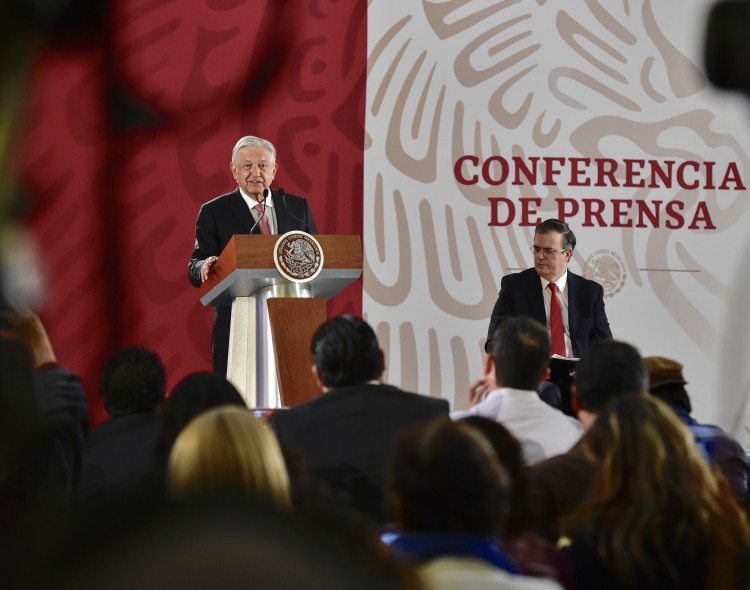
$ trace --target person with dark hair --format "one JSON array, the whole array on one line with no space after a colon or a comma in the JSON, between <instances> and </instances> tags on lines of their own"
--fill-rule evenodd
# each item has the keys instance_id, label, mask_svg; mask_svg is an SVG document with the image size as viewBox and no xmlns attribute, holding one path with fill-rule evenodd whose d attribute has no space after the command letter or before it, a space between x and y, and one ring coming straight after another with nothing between
<instances>
[{"instance_id":1,"label":"person with dark hair","mask_svg":"<svg viewBox=\"0 0 750 590\"><path fill-rule=\"evenodd\" d=\"M350 315L341 315L330 319L318 328L311 340L312 371L323 395L292 408L276 411L268 418L282 445L301 455L314 473L329 486L335 498L373 523L385 523L388 519L385 509L384 493L387 456L396 434L406 426L441 415L447 415L449 406L447 401L407 392L383 383L384 355L373 330L363 319Z\"/></svg>"},{"instance_id":2,"label":"person with dark hair","mask_svg":"<svg viewBox=\"0 0 750 590\"><path fill-rule=\"evenodd\" d=\"M750 478L750 461L740 443L719 427L714 425L701 424L691 416L692 407L689 395L685 388L687 382L683 375L683 365L675 360L660 356L650 356L644 358L649 375L649 393L667 403L683 423L687 425L705 456L709 459L710 463L722 473L729 483L737 499L746 510L750 508L749 482Z\"/></svg>"},{"instance_id":3,"label":"person with dark hair","mask_svg":"<svg viewBox=\"0 0 750 590\"><path fill-rule=\"evenodd\" d=\"M188 375L178 382L171 392L163 406L161 425L157 446L162 453L167 457L176 438L184 428L194 417L207 410L226 405L246 406L244 399L235 386L225 378L210 372L196 372Z\"/></svg>"},{"instance_id":4,"label":"person with dark hair","mask_svg":"<svg viewBox=\"0 0 750 590\"><path fill-rule=\"evenodd\" d=\"M100 383L102 396L106 410L113 417L144 412L152 412L158 408L165 396L166 380L165 368L157 354L146 348L138 346L124 348L114 353L104 366Z\"/></svg>"},{"instance_id":5,"label":"person with dark hair","mask_svg":"<svg viewBox=\"0 0 750 590\"><path fill-rule=\"evenodd\" d=\"M505 552L500 542L510 507L511 488L508 475L489 442L480 432L463 421L453 422L448 419L437 419L405 429L397 438L391 458L389 471L388 498L399 530L388 536L389 545L395 553L419 565L419 575L428 590L449 590L461 588L558 588L554 581L524 577L514 562Z\"/></svg>"},{"instance_id":6,"label":"person with dark hair","mask_svg":"<svg viewBox=\"0 0 750 590\"><path fill-rule=\"evenodd\" d=\"M470 415L478 415L493 419L501 423L520 441L525 445L526 456L529 463L568 451L582 436L583 428L577 420L551 407L540 399L536 391L539 384L549 376L550 335L543 325L528 317L508 317L500 324L492 340L492 346L485 359L485 388L471 397L469 410L453 412L452 417L456 419ZM529 453L529 443L541 448L541 453Z\"/></svg>"},{"instance_id":7,"label":"person with dark hair","mask_svg":"<svg viewBox=\"0 0 750 590\"><path fill-rule=\"evenodd\" d=\"M596 418L596 414L615 397L621 394L646 393L648 386L648 374L645 363L638 350L628 343L613 340L599 343L592 347L576 366L575 377L573 388L575 402L579 418L585 427L589 428Z\"/></svg>"},{"instance_id":8,"label":"person with dark hair","mask_svg":"<svg viewBox=\"0 0 750 590\"><path fill-rule=\"evenodd\" d=\"M155 491L162 495L166 492L166 476L168 459L175 441L185 427L197 416L208 410L227 405L246 407L245 401L234 385L222 376L209 372L196 372L186 376L173 388L162 408L160 424L153 451L153 471L151 481Z\"/></svg>"},{"instance_id":9,"label":"person with dark hair","mask_svg":"<svg viewBox=\"0 0 750 590\"><path fill-rule=\"evenodd\" d=\"M230 169L237 186L233 191L217 197L201 206L196 222L196 237L194 250L188 263L189 282L195 287L200 287L214 270L218 258L234 234L283 234L290 231L299 230L314 234L318 233L310 206L305 198L270 188L278 170L276 147L269 141L255 136L244 136L237 141L231 155ZM231 306L223 305L215 308L212 350L214 372L226 377L227 370L231 313Z\"/></svg>"},{"instance_id":10,"label":"person with dark hair","mask_svg":"<svg viewBox=\"0 0 750 590\"><path fill-rule=\"evenodd\" d=\"M497 328L504 318L512 316L527 316L548 327L552 336L552 353L565 357L582 357L591 342L613 338L606 313L602 286L594 281L586 279L570 271L568 265L576 245L576 238L568 224L556 219L547 219L536 226L532 251L535 266L522 272L505 275L502 279L499 295L492 311L485 348L486 352L490 352Z\"/></svg>"},{"instance_id":11,"label":"person with dark hair","mask_svg":"<svg viewBox=\"0 0 750 590\"><path fill-rule=\"evenodd\" d=\"M500 538L504 549L519 567L522 573L529 576L553 579L567 589L571 590L575 588L570 567L566 560L554 545L531 530L526 502L527 490L527 471L520 442L500 423L491 419L476 415L463 418L459 422L468 425L484 436L491 445L497 458L504 468L509 477L510 497L508 516Z\"/></svg>"},{"instance_id":12,"label":"person with dark hair","mask_svg":"<svg viewBox=\"0 0 750 590\"><path fill-rule=\"evenodd\" d=\"M105 364L100 381L100 389L105 408L112 418L92 430L85 444L82 474L77 496L81 503L111 504L123 501L138 493L151 470L154 446L159 427L159 417L157 411L165 396L166 374L164 366L156 353L144 347L134 346L121 349L112 354Z\"/></svg>"},{"instance_id":13,"label":"person with dark hair","mask_svg":"<svg viewBox=\"0 0 750 590\"><path fill-rule=\"evenodd\" d=\"M322 324L314 335L311 344L313 374L321 387L330 388L344 387L374 381L379 381L384 371L384 356L373 330L365 321L350 315L344 315Z\"/></svg>"},{"instance_id":14,"label":"person with dark hair","mask_svg":"<svg viewBox=\"0 0 750 590\"><path fill-rule=\"evenodd\" d=\"M579 418L587 432L595 422L598 414L614 399L623 395L645 395L648 384L648 376L641 354L631 345L617 340L602 340L592 344L577 365L572 391ZM528 503L530 520L535 530L553 542L557 541L559 521L564 516L571 513L586 496L592 482L596 467L584 451L589 436L588 431L581 440L566 453L544 460L532 466L528 473Z\"/></svg>"},{"instance_id":15,"label":"person with dark hair","mask_svg":"<svg viewBox=\"0 0 750 590\"><path fill-rule=\"evenodd\" d=\"M750 530L745 514L735 500L725 479L715 476L679 418L661 401L650 395L635 396L619 395L603 408L588 433L585 450L592 464L597 465L587 497L562 524L562 531L569 542L563 549L573 568L577 587L581 590L608 588L615 589L673 590L718 588L744 590L750 580Z\"/></svg>"}]
</instances>

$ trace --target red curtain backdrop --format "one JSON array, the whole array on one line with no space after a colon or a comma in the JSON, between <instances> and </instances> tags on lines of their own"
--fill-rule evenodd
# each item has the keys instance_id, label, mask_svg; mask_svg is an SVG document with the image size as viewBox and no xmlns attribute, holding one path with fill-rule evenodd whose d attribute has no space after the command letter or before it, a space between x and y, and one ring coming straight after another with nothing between
<instances>
[{"instance_id":1,"label":"red curtain backdrop","mask_svg":"<svg viewBox=\"0 0 750 590\"><path fill-rule=\"evenodd\" d=\"M361 234L366 58L366 3L357 1L117 0L109 3L101 23L72 35L49 36L37 57L30 76L20 159L21 180L29 196L30 226L41 251L49 287L41 314L61 363L84 377L95 424L106 418L98 394L98 380L104 360L118 347L137 344L154 349L165 362L171 387L189 372L211 369L210 332L213 311L202 306L187 279L187 262L193 248L195 221L200 204L234 187L229 167L232 146L241 135L254 134L270 139L277 146L279 169L274 185L309 198L320 233ZM328 314L361 313L361 279L330 302Z\"/></svg>"}]
</instances>

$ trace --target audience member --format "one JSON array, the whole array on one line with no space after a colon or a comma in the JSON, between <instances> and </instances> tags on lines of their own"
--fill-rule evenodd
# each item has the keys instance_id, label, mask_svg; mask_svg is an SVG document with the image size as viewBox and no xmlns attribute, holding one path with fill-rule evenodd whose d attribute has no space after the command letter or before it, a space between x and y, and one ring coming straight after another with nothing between
<instances>
[{"instance_id":1,"label":"audience member","mask_svg":"<svg viewBox=\"0 0 750 590\"><path fill-rule=\"evenodd\" d=\"M579 418L584 427L588 430L595 421L598 413L612 399L621 395L645 394L648 382L648 377L643 359L637 350L629 344L614 340L604 340L592 343L577 365L572 391ZM528 499L529 515L534 528L552 542L557 541L559 518L571 513L586 496L595 468L584 451L586 436L568 452L533 465L528 472Z\"/></svg>"},{"instance_id":2,"label":"audience member","mask_svg":"<svg viewBox=\"0 0 750 590\"><path fill-rule=\"evenodd\" d=\"M667 403L684 424L688 426L693 434L697 443L712 465L719 469L731 486L738 500L745 509L750 507L749 483L750 475L750 460L740 444L733 438L718 426L701 424L691 416L692 408L689 396L684 386L688 384L683 375L683 365L675 360L659 356L644 357L649 374L649 390L652 395Z\"/></svg>"},{"instance_id":3,"label":"audience member","mask_svg":"<svg viewBox=\"0 0 750 590\"><path fill-rule=\"evenodd\" d=\"M62 526L70 498L80 473L83 442L88 428L87 398L80 380L76 375L57 365L55 353L40 319L32 312L17 313L7 310L0 314L4 325L0 331L0 588L24 587L30 575L39 565L33 557L54 549L63 534Z\"/></svg>"},{"instance_id":4,"label":"audience member","mask_svg":"<svg viewBox=\"0 0 750 590\"><path fill-rule=\"evenodd\" d=\"M210 372L197 372L188 375L175 386L164 404L161 414L161 428L156 441L152 482L155 494L163 496L166 490L166 472L168 460L174 442L184 428L195 417L207 410L226 405L246 407L245 401L235 386L224 377Z\"/></svg>"},{"instance_id":5,"label":"audience member","mask_svg":"<svg viewBox=\"0 0 750 590\"><path fill-rule=\"evenodd\" d=\"M136 346L120 349L109 358L102 371L100 387L105 408L111 416L110 420L93 429L85 443L82 475L78 492L79 502L84 503L93 502L107 504L128 499L140 492L152 469L154 448L159 427L159 417L156 411L164 400L166 385L166 374L164 366L156 353L143 347Z\"/></svg>"},{"instance_id":6,"label":"audience member","mask_svg":"<svg viewBox=\"0 0 750 590\"><path fill-rule=\"evenodd\" d=\"M57 365L56 355L39 317L31 311L20 312L4 311L1 318L6 325L0 332L0 342L3 348L0 358L0 434L3 449L2 487L15 496L53 500L70 498L80 478L83 443L89 427L88 401L79 376Z\"/></svg>"},{"instance_id":7,"label":"audience member","mask_svg":"<svg viewBox=\"0 0 750 590\"><path fill-rule=\"evenodd\" d=\"M176 497L228 496L251 497L272 503L282 508L290 508L290 492L288 475L277 439L270 427L254 417L250 409L233 406L223 406L203 413L195 418L178 436L170 453L167 478L170 493Z\"/></svg>"},{"instance_id":8,"label":"audience member","mask_svg":"<svg viewBox=\"0 0 750 590\"><path fill-rule=\"evenodd\" d=\"M68 533L68 540L59 554L39 565L39 580L31 589L94 590L204 590L211 587L226 590L352 590L421 590L412 581L410 571L393 559L387 561L379 555L363 554L360 546L342 545L335 531L302 521L296 515L250 499L225 497L145 506L137 512L113 512L101 518L81 523Z\"/></svg>"},{"instance_id":9,"label":"audience member","mask_svg":"<svg viewBox=\"0 0 750 590\"><path fill-rule=\"evenodd\" d=\"M501 538L502 546L518 566L523 574L534 577L549 578L555 580L565 588L571 590L575 588L572 577L572 572L566 560L555 546L531 530L526 502L527 486L526 466L524 462L521 444L503 425L494 420L480 416L470 416L460 420L483 435L491 445L497 458L505 469L510 481L510 503L508 515Z\"/></svg>"},{"instance_id":10,"label":"audience member","mask_svg":"<svg viewBox=\"0 0 750 590\"><path fill-rule=\"evenodd\" d=\"M523 577L515 563L504 551L499 541L510 506L510 493L508 476L487 439L468 424L444 418L411 427L398 436L390 464L389 499L399 531L390 545L396 553L418 564L420 576L428 589L452 590L462 588L560 588L553 580Z\"/></svg>"},{"instance_id":11,"label":"audience member","mask_svg":"<svg viewBox=\"0 0 750 590\"><path fill-rule=\"evenodd\" d=\"M713 588L730 589L746 588L749 581L750 528L725 479L715 477L692 439L691 434L664 403L650 396L619 396L601 411L587 436L586 453L597 467L588 496L570 517L563 521L562 530L572 541L564 550L574 570L577 586L580 590L608 588L613 589L676 590Z\"/></svg>"},{"instance_id":12,"label":"audience member","mask_svg":"<svg viewBox=\"0 0 750 590\"><path fill-rule=\"evenodd\" d=\"M269 419L282 445L302 455L313 472L327 484L339 503L354 509L374 523L387 523L384 494L387 457L396 434L406 426L448 413L448 402L404 391L383 383L382 378L385 367L384 356L373 330L364 320L350 315L341 315L328 320L314 333L311 344L313 374L323 393L319 397L292 408L274 412Z\"/></svg>"},{"instance_id":13,"label":"audience member","mask_svg":"<svg viewBox=\"0 0 750 590\"><path fill-rule=\"evenodd\" d=\"M540 382L546 379L549 374L548 362L550 357L551 345L549 333L543 325L528 317L509 317L501 322L492 340L491 348L485 359L485 378L483 387L475 388L470 400L470 410L461 412L454 412L450 415L456 420L473 414L496 420L502 424L520 441L526 445L535 443L542 447L542 456L533 456L531 452L526 451L528 463L566 452L581 438L584 429L578 421L551 407L541 400L537 392Z\"/></svg>"}]
</instances>

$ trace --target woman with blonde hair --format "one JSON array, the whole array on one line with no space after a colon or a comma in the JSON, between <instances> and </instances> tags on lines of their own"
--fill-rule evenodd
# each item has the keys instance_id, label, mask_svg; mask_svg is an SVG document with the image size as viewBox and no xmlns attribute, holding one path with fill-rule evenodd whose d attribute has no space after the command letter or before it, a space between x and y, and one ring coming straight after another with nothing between
<instances>
[{"instance_id":1,"label":"woman with blonde hair","mask_svg":"<svg viewBox=\"0 0 750 590\"><path fill-rule=\"evenodd\" d=\"M170 493L178 498L212 495L237 495L262 499L283 508L289 508L291 504L289 478L279 444L272 430L266 424L255 418L247 408L235 406L222 406L201 414L191 421L176 439L169 457L167 480Z\"/></svg>"},{"instance_id":2,"label":"woman with blonde hair","mask_svg":"<svg viewBox=\"0 0 750 590\"><path fill-rule=\"evenodd\" d=\"M700 589L711 588L744 588L748 580L747 562L750 532L745 515L736 502L726 481L711 470L688 430L664 403L645 395L619 395L598 415L588 434L586 451L597 468L591 493L576 512L563 522L562 531L571 543L563 549L574 571L578 588Z\"/></svg>"}]
</instances>

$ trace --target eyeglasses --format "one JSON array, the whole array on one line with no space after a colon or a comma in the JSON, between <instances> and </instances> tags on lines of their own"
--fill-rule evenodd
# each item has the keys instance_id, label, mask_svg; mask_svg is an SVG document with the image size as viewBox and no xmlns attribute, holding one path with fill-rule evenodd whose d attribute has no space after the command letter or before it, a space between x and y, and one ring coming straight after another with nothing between
<instances>
[{"instance_id":1,"label":"eyeglasses","mask_svg":"<svg viewBox=\"0 0 750 590\"><path fill-rule=\"evenodd\" d=\"M537 246L533 246L529 248L535 257L541 255L545 257L550 257L557 254L561 254L565 252L567 248L559 250L555 250L550 248L541 248Z\"/></svg>"}]
</instances>

